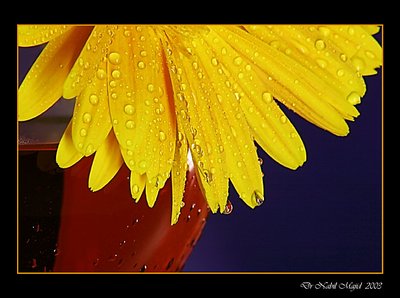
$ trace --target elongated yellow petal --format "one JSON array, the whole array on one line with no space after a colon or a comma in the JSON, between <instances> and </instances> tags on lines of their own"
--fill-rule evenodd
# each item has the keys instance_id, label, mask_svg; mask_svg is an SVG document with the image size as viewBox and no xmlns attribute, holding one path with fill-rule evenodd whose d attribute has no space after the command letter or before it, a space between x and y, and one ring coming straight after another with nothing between
<instances>
[{"instance_id":1,"label":"elongated yellow petal","mask_svg":"<svg viewBox=\"0 0 400 298\"><path fill-rule=\"evenodd\" d=\"M64 98L73 98L80 94L90 80L92 80L96 75L101 78L106 76L103 62L106 58L109 46L113 41L115 26L107 26L99 25L94 27L81 52L69 74L64 84L63 95Z\"/></svg>"},{"instance_id":2,"label":"elongated yellow petal","mask_svg":"<svg viewBox=\"0 0 400 298\"><path fill-rule=\"evenodd\" d=\"M72 28L72 26L66 25L17 25L18 42L18 46L23 47L27 47L39 45L47 42L55 38L64 33Z\"/></svg>"},{"instance_id":3,"label":"elongated yellow petal","mask_svg":"<svg viewBox=\"0 0 400 298\"><path fill-rule=\"evenodd\" d=\"M273 99L271 94L267 92L265 85L249 63L240 57L238 53L227 43L223 40L212 30L206 39L212 52L208 59L213 66L219 69L226 74L229 83L235 91L235 96L239 102L241 107L250 126L255 139L270 156L282 164L292 169L294 169L303 164L306 159L306 155L302 141L296 130L278 106Z\"/></svg>"},{"instance_id":4,"label":"elongated yellow petal","mask_svg":"<svg viewBox=\"0 0 400 298\"><path fill-rule=\"evenodd\" d=\"M97 150L90 170L88 186L93 191L97 191L101 189L111 181L123 164L123 160L119 149L119 145L115 137L114 133L110 131L106 139Z\"/></svg>"},{"instance_id":5,"label":"elongated yellow petal","mask_svg":"<svg viewBox=\"0 0 400 298\"><path fill-rule=\"evenodd\" d=\"M92 81L91 84L87 86L77 98L75 105L72 126L73 141L78 151L87 156L93 154L105 140L112 126L109 111L108 100L107 81L105 77L99 77L95 76ZM99 66L104 69L105 69L106 62L105 61Z\"/></svg>"},{"instance_id":6,"label":"elongated yellow petal","mask_svg":"<svg viewBox=\"0 0 400 298\"><path fill-rule=\"evenodd\" d=\"M176 95L175 102L177 113L177 120L182 126L190 146L191 154L195 163L201 188L205 194L210 208L214 213L219 209L224 210L226 204L228 189L228 176L224 168L224 156L220 148L223 148L221 137L218 130L216 119L210 111L212 108L210 103L209 92L204 85L207 80L206 74L199 60L194 57L190 60L177 48L168 48L167 52L169 55L167 58L170 65L170 73L173 87Z\"/></svg>"},{"instance_id":7,"label":"elongated yellow petal","mask_svg":"<svg viewBox=\"0 0 400 298\"><path fill-rule=\"evenodd\" d=\"M146 173L146 199L149 207L152 208L154 205L156 201L160 188L158 185L157 178L149 178Z\"/></svg>"},{"instance_id":8,"label":"elongated yellow petal","mask_svg":"<svg viewBox=\"0 0 400 298\"><path fill-rule=\"evenodd\" d=\"M77 151L73 143L72 136L72 121L70 121L59 143L56 155L56 161L60 168L67 168L73 165L81 159L84 155Z\"/></svg>"},{"instance_id":9,"label":"elongated yellow petal","mask_svg":"<svg viewBox=\"0 0 400 298\"><path fill-rule=\"evenodd\" d=\"M182 203L185 189L186 175L188 168L187 159L188 161L188 147L187 140L181 127L179 120L178 125L176 141L176 147L174 155L174 159L171 172L172 196L172 204L171 225L175 224L179 220L180 211L182 207Z\"/></svg>"},{"instance_id":10,"label":"elongated yellow petal","mask_svg":"<svg viewBox=\"0 0 400 298\"><path fill-rule=\"evenodd\" d=\"M217 94L212 101L213 105L213 111L220 111L214 113L221 131L221 136L225 153L228 175L239 195L249 206L253 208L259 204L264 195L262 176L261 170L252 136L247 122L245 116L235 95L235 91L227 78L226 74L218 70L218 68L213 66L210 56L206 54L210 51L203 40L193 40L192 43L195 48L197 53L204 68L204 71L208 78L205 82L205 86L209 88L210 94Z\"/></svg>"},{"instance_id":11,"label":"elongated yellow petal","mask_svg":"<svg viewBox=\"0 0 400 298\"><path fill-rule=\"evenodd\" d=\"M55 103L62 95L63 84L89 33L87 27L74 27L58 37L50 41L27 74L18 91L18 121L24 121L36 117L45 111Z\"/></svg>"}]
</instances>

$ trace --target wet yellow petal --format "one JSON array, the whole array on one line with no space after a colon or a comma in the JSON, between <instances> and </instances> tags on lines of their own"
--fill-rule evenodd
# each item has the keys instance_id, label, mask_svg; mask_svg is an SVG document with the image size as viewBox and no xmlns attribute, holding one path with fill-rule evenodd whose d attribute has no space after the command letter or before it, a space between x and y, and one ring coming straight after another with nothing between
<instances>
[{"instance_id":1,"label":"wet yellow petal","mask_svg":"<svg viewBox=\"0 0 400 298\"><path fill-rule=\"evenodd\" d=\"M73 140L77 150L86 156L93 154L105 140L112 126L109 112L108 101L107 81L105 77L100 78L94 77L92 81L82 92L76 99L72 123L72 130ZM106 62L102 62L99 66L105 69Z\"/></svg>"},{"instance_id":2,"label":"wet yellow petal","mask_svg":"<svg viewBox=\"0 0 400 298\"><path fill-rule=\"evenodd\" d=\"M56 155L56 161L60 168L66 168L70 167L80 160L84 155L77 151L73 143L72 138L72 121L70 121L67 127L64 132L62 137L59 143Z\"/></svg>"},{"instance_id":3,"label":"wet yellow petal","mask_svg":"<svg viewBox=\"0 0 400 298\"><path fill-rule=\"evenodd\" d=\"M27 74L18 91L18 121L24 121L36 117L45 111L55 103L62 95L63 84L89 33L86 27L75 27L49 42Z\"/></svg>"},{"instance_id":4,"label":"wet yellow petal","mask_svg":"<svg viewBox=\"0 0 400 298\"><path fill-rule=\"evenodd\" d=\"M178 221L179 217L185 189L186 174L188 167L187 160L188 162L188 146L187 141L182 128L180 128L180 122L178 122L178 130L176 140L176 147L174 155L174 159L171 172L172 196L172 207L171 224L174 224Z\"/></svg>"},{"instance_id":5,"label":"wet yellow petal","mask_svg":"<svg viewBox=\"0 0 400 298\"><path fill-rule=\"evenodd\" d=\"M72 98L78 95L95 76L100 77L105 77L106 73L106 69L103 68L104 64L102 64L108 52L108 47L113 41L115 26L104 26L100 25L94 27L81 52L69 74L64 84L63 95L64 98Z\"/></svg>"},{"instance_id":6,"label":"wet yellow petal","mask_svg":"<svg viewBox=\"0 0 400 298\"><path fill-rule=\"evenodd\" d=\"M277 161L290 168L294 169L303 164L306 159L306 155L302 141L296 130L278 106L273 99L271 94L267 92L264 82L256 73L250 63L244 59L227 43L223 40L212 30L206 39L212 52L209 56L209 60L214 67L218 68L226 74L228 81L235 91L235 95L245 115L247 121L251 128L255 139L268 154Z\"/></svg>"},{"instance_id":7,"label":"wet yellow petal","mask_svg":"<svg viewBox=\"0 0 400 298\"><path fill-rule=\"evenodd\" d=\"M90 170L88 186L93 191L97 191L101 189L111 181L123 164L123 160L119 149L119 145L115 137L114 133L110 131L106 139L97 150Z\"/></svg>"},{"instance_id":8,"label":"wet yellow petal","mask_svg":"<svg viewBox=\"0 0 400 298\"><path fill-rule=\"evenodd\" d=\"M64 33L72 28L72 26L64 25L17 25L18 42L18 46L23 47L27 47L39 45L47 42L55 38Z\"/></svg>"},{"instance_id":9,"label":"wet yellow petal","mask_svg":"<svg viewBox=\"0 0 400 298\"><path fill-rule=\"evenodd\" d=\"M212 104L210 111L215 115L221 135L223 149L225 153L226 166L228 175L239 195L250 207L258 206L263 198L264 192L261 169L259 164L255 145L247 122L245 116L235 95L235 93L225 74L212 64L206 44L201 40L193 40L192 44L203 66L204 75L206 76L203 89L213 97L209 104Z\"/></svg>"},{"instance_id":10,"label":"wet yellow petal","mask_svg":"<svg viewBox=\"0 0 400 298\"><path fill-rule=\"evenodd\" d=\"M224 210L226 204L228 191L228 176L224 167L224 159L222 142L216 119L213 115L212 108L212 100L209 96L209 91L205 87L205 83L208 79L200 60L193 56L191 61L177 48L167 49L167 52L171 56L167 57L170 65L170 72L175 94L175 108L177 112L177 121L181 124L189 143L191 154L197 170L197 174L201 188L207 199L210 208L214 213L219 209Z\"/></svg>"}]
</instances>

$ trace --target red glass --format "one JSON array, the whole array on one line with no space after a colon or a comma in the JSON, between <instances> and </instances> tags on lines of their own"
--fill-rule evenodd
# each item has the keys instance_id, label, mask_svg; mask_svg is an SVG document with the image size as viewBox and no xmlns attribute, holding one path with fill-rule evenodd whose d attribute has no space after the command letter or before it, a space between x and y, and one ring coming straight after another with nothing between
<instances>
[{"instance_id":1,"label":"red glass","mask_svg":"<svg viewBox=\"0 0 400 298\"><path fill-rule=\"evenodd\" d=\"M184 197L184 203L178 223L171 226L171 184L170 179L160 191L154 207L149 209L144 193L137 204L131 198L129 186L129 169L124 165L108 185L95 193L88 189L88 177L93 157L84 158L68 169L60 169L55 162L57 142L65 126L61 125L50 139L44 132L40 137L31 126L20 127L19 166L19 200L18 209L19 219L18 258L20 272L33 271L75 272L158 271L178 271L182 269L193 248L201 234L208 214L208 207L198 185L193 168L187 174L187 181Z\"/></svg>"}]
</instances>

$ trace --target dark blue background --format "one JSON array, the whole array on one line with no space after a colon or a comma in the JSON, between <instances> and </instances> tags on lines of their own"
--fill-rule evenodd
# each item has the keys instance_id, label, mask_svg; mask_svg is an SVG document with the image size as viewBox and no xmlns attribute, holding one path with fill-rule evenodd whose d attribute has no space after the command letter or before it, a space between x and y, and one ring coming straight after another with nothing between
<instances>
[{"instance_id":1,"label":"dark blue background","mask_svg":"<svg viewBox=\"0 0 400 298\"><path fill-rule=\"evenodd\" d=\"M307 161L302 167L295 171L287 169L275 162L260 149L259 156L264 160L263 166L266 199L263 205L253 210L246 206L238 197L234 189L230 188L230 199L234 206L233 212L229 215L214 214L209 216L205 229L185 267L184 271L219 271L224 272L237 271L300 272L321 271L381 271L382 267L382 100L382 77L380 69L377 76L366 77L367 92L358 108L361 114L354 123L350 122L350 134L346 137L337 137L312 125L285 108L284 110L299 132L307 149ZM40 52L40 48L20 50L20 75L24 76L32 61L32 56ZM381 40L381 35L377 34L377 39Z\"/></svg>"}]
</instances>

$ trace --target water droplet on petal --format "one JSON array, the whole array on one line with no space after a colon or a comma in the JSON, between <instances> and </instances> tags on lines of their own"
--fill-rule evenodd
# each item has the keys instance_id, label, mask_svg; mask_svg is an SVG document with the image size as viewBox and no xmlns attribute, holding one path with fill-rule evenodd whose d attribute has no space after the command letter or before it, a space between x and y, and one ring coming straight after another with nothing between
<instances>
[{"instance_id":1,"label":"water droplet on petal","mask_svg":"<svg viewBox=\"0 0 400 298\"><path fill-rule=\"evenodd\" d=\"M263 204L264 200L263 196L260 191L255 191L252 196L253 201L255 202L257 206L259 206Z\"/></svg>"},{"instance_id":2,"label":"water droplet on petal","mask_svg":"<svg viewBox=\"0 0 400 298\"><path fill-rule=\"evenodd\" d=\"M139 61L137 65L139 67L137 68L144 69L145 67L145 63L143 61Z\"/></svg>"},{"instance_id":3,"label":"water droplet on petal","mask_svg":"<svg viewBox=\"0 0 400 298\"><path fill-rule=\"evenodd\" d=\"M348 102L353 105L359 104L361 101L360 95L358 93L354 92L353 92L349 94L347 98Z\"/></svg>"},{"instance_id":4,"label":"water droplet on petal","mask_svg":"<svg viewBox=\"0 0 400 298\"><path fill-rule=\"evenodd\" d=\"M80 130L80 136L85 137L87 134L87 130L83 128Z\"/></svg>"},{"instance_id":5,"label":"water droplet on petal","mask_svg":"<svg viewBox=\"0 0 400 298\"><path fill-rule=\"evenodd\" d=\"M153 92L154 90L154 85L150 83L147 85L147 89L149 92Z\"/></svg>"},{"instance_id":6,"label":"water droplet on petal","mask_svg":"<svg viewBox=\"0 0 400 298\"><path fill-rule=\"evenodd\" d=\"M368 58L373 59L375 58L374 52L373 54L372 52L367 50L366 52L365 50L365 54Z\"/></svg>"},{"instance_id":7,"label":"water droplet on petal","mask_svg":"<svg viewBox=\"0 0 400 298\"><path fill-rule=\"evenodd\" d=\"M126 106L125 104L124 111L125 113L129 115L132 115L133 114L135 110L134 106L133 106L129 104L127 104Z\"/></svg>"},{"instance_id":8,"label":"water droplet on petal","mask_svg":"<svg viewBox=\"0 0 400 298\"><path fill-rule=\"evenodd\" d=\"M111 74L114 79L119 79L121 75L121 72L119 70L115 70L111 72L113 73Z\"/></svg>"},{"instance_id":9,"label":"water droplet on petal","mask_svg":"<svg viewBox=\"0 0 400 298\"><path fill-rule=\"evenodd\" d=\"M241 65L241 64L243 60L240 56L236 56L238 57L234 58L234 64L238 66Z\"/></svg>"},{"instance_id":10,"label":"water droplet on petal","mask_svg":"<svg viewBox=\"0 0 400 298\"><path fill-rule=\"evenodd\" d=\"M325 68L327 65L327 61L323 59L318 59L316 61L317 63L321 68Z\"/></svg>"},{"instance_id":11,"label":"water droplet on petal","mask_svg":"<svg viewBox=\"0 0 400 298\"><path fill-rule=\"evenodd\" d=\"M214 59L213 57L211 61L212 65L217 66L218 65L218 61L214 56Z\"/></svg>"},{"instance_id":12,"label":"water droplet on petal","mask_svg":"<svg viewBox=\"0 0 400 298\"><path fill-rule=\"evenodd\" d=\"M358 57L353 57L351 60L352 64L353 64L357 71L362 71L364 69L365 65L364 60Z\"/></svg>"},{"instance_id":13,"label":"water droplet on petal","mask_svg":"<svg viewBox=\"0 0 400 298\"><path fill-rule=\"evenodd\" d=\"M262 99L267 103L271 103L272 101L272 95L270 93L266 92L265 91L262 95Z\"/></svg>"},{"instance_id":14,"label":"water droplet on petal","mask_svg":"<svg viewBox=\"0 0 400 298\"><path fill-rule=\"evenodd\" d=\"M315 44L315 48L318 50L324 50L326 46L326 45L324 41L320 39L316 40Z\"/></svg>"},{"instance_id":15,"label":"water droplet on petal","mask_svg":"<svg viewBox=\"0 0 400 298\"><path fill-rule=\"evenodd\" d=\"M160 131L159 134L159 140L163 142L164 141L166 140L166 136L164 132L162 131Z\"/></svg>"},{"instance_id":16,"label":"water droplet on petal","mask_svg":"<svg viewBox=\"0 0 400 298\"><path fill-rule=\"evenodd\" d=\"M225 207L222 213L223 214L228 215L232 213L233 209L233 205L228 199Z\"/></svg>"},{"instance_id":17,"label":"water droplet on petal","mask_svg":"<svg viewBox=\"0 0 400 298\"><path fill-rule=\"evenodd\" d=\"M147 52L144 50L143 49L140 53L140 54L142 57L146 57L147 56Z\"/></svg>"},{"instance_id":18,"label":"water droplet on petal","mask_svg":"<svg viewBox=\"0 0 400 298\"><path fill-rule=\"evenodd\" d=\"M132 187L132 189L131 189L133 194L137 194L139 191L139 186L136 184L135 183Z\"/></svg>"},{"instance_id":19,"label":"water droplet on petal","mask_svg":"<svg viewBox=\"0 0 400 298\"><path fill-rule=\"evenodd\" d=\"M338 69L337 71L337 75L338 77L342 77L344 75L345 71L342 69Z\"/></svg>"},{"instance_id":20,"label":"water droplet on petal","mask_svg":"<svg viewBox=\"0 0 400 298\"><path fill-rule=\"evenodd\" d=\"M125 124L125 127L129 129L133 129L135 126L135 122L131 120L127 120Z\"/></svg>"},{"instance_id":21,"label":"water droplet on petal","mask_svg":"<svg viewBox=\"0 0 400 298\"><path fill-rule=\"evenodd\" d=\"M83 122L86 123L90 123L90 122L92 118L91 114L89 113L84 113L83 116Z\"/></svg>"},{"instance_id":22,"label":"water droplet on petal","mask_svg":"<svg viewBox=\"0 0 400 298\"><path fill-rule=\"evenodd\" d=\"M140 268L140 272L145 272L147 269L147 265L143 265L141 269Z\"/></svg>"},{"instance_id":23,"label":"water droplet on petal","mask_svg":"<svg viewBox=\"0 0 400 298\"><path fill-rule=\"evenodd\" d=\"M120 54L116 52L113 52L109 54L109 59L110 63L116 65L121 63L121 58Z\"/></svg>"},{"instance_id":24,"label":"water droplet on petal","mask_svg":"<svg viewBox=\"0 0 400 298\"><path fill-rule=\"evenodd\" d=\"M283 124L285 124L287 121L287 117L284 115L283 114L280 118L280 122Z\"/></svg>"},{"instance_id":25,"label":"water droplet on petal","mask_svg":"<svg viewBox=\"0 0 400 298\"><path fill-rule=\"evenodd\" d=\"M340 55L340 59L344 62L348 61L347 60L347 55L343 53L343 54Z\"/></svg>"},{"instance_id":26,"label":"water droplet on petal","mask_svg":"<svg viewBox=\"0 0 400 298\"><path fill-rule=\"evenodd\" d=\"M100 68L99 68L96 73L96 77L100 80L102 80L106 77L106 73L105 70L104 70Z\"/></svg>"},{"instance_id":27,"label":"water droplet on petal","mask_svg":"<svg viewBox=\"0 0 400 298\"><path fill-rule=\"evenodd\" d=\"M89 102L93 105L97 105L99 100L97 95L93 94L89 97Z\"/></svg>"}]
</instances>

